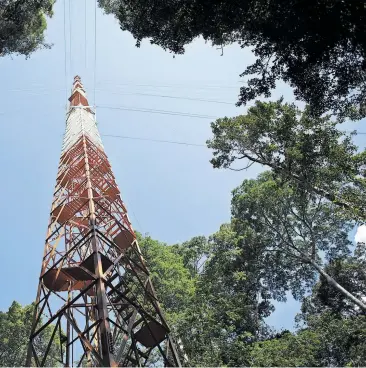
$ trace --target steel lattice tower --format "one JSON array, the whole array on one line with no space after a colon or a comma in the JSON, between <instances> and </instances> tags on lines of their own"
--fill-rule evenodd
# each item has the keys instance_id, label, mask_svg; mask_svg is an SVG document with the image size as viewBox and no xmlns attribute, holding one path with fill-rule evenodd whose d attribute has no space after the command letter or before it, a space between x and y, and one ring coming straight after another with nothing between
<instances>
[{"instance_id":1,"label":"steel lattice tower","mask_svg":"<svg viewBox=\"0 0 366 368\"><path fill-rule=\"evenodd\" d=\"M180 366L179 358L160 307L135 235L128 217L126 208L122 200L98 131L93 110L89 105L81 80L76 75L66 119L66 128L46 238L26 365L46 366L54 356L65 366L81 365L96 366L146 366L154 363L167 366ZM40 346L40 340L47 338L47 342Z\"/></svg>"}]
</instances>

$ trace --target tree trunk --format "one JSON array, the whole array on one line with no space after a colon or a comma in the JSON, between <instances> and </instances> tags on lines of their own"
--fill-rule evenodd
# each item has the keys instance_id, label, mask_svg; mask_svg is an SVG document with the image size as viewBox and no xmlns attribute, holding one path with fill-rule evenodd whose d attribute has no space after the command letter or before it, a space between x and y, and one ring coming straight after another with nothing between
<instances>
[{"instance_id":1,"label":"tree trunk","mask_svg":"<svg viewBox=\"0 0 366 368\"><path fill-rule=\"evenodd\" d=\"M364 304L364 303L349 292L339 284L329 275L317 264L311 259L307 257L306 256L306 260L324 277L330 285L334 287L338 290L347 298L357 305L363 310L366 311L366 304Z\"/></svg>"}]
</instances>

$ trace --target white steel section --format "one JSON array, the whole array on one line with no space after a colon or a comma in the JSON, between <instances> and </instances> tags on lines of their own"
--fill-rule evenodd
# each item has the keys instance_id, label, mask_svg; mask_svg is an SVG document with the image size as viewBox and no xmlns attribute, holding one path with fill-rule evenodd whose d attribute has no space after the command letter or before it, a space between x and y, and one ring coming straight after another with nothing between
<instances>
[{"instance_id":1,"label":"white steel section","mask_svg":"<svg viewBox=\"0 0 366 368\"><path fill-rule=\"evenodd\" d=\"M94 115L85 108L74 108L71 106L68 113L66 123L66 128L63 141L62 152L63 153L71 148L78 140L84 133L91 141L101 149L104 150L100 135L94 118Z\"/></svg>"}]
</instances>

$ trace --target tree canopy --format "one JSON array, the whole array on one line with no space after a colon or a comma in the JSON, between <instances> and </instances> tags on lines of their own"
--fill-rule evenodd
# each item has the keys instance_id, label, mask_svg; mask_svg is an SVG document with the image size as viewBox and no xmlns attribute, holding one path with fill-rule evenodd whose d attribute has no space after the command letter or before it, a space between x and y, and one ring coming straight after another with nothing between
<instances>
[{"instance_id":1,"label":"tree canopy","mask_svg":"<svg viewBox=\"0 0 366 368\"><path fill-rule=\"evenodd\" d=\"M240 90L238 105L244 104L260 96L269 97L280 79L293 86L296 97L309 103L313 115L320 115L327 111L331 111L341 118L348 116L359 118L366 116L366 107L364 103L366 96L366 43L364 35L366 31L366 10L363 0L344 1L332 0L319 0L308 2L297 0L274 0L270 1L258 0L168 0L98 0L107 13L113 13L119 20L121 29L131 32L139 46L144 38L176 54L184 54L184 47L198 37L202 37L217 47L237 42L243 47L251 47L257 60L245 69L241 76L247 79L246 84Z\"/></svg>"},{"instance_id":2,"label":"tree canopy","mask_svg":"<svg viewBox=\"0 0 366 368\"><path fill-rule=\"evenodd\" d=\"M259 276L272 292L274 297L283 298L286 291L291 290L295 298L301 298L306 290L315 280L321 264L320 252L324 253L326 258L331 259L348 255L350 243L348 235L352 225L343 220L329 205L310 196L306 198L285 184L280 183L272 178L271 172L265 172L255 180L245 180L242 185L233 191L232 207L233 225L237 234L241 236L241 244L243 256L243 263L251 261L261 265L261 272ZM251 253L256 256L248 258Z\"/></svg>"},{"instance_id":3,"label":"tree canopy","mask_svg":"<svg viewBox=\"0 0 366 368\"><path fill-rule=\"evenodd\" d=\"M33 319L34 306L30 305L23 307L18 303L14 301L7 312L0 312L0 366L24 366L25 363L31 326ZM49 341L54 327L51 325L44 329L36 343L36 350L46 350ZM45 363L46 366L59 366L58 357L58 351L54 344ZM58 339L55 344L59 344Z\"/></svg>"},{"instance_id":4,"label":"tree canopy","mask_svg":"<svg viewBox=\"0 0 366 368\"><path fill-rule=\"evenodd\" d=\"M223 225L218 232L208 239L202 236L197 237L178 245L170 246L149 237L140 238L141 249L147 260L159 298L176 337L182 342L183 349L182 354L188 356L184 363L188 366L212 366L229 365L233 366L246 365L248 361L248 343L255 340L257 335L263 336L267 333L262 319L270 314L271 308L268 301L263 301L258 309L257 294L251 282L242 272L234 270L231 264L231 255L235 253L235 234L232 230L230 225ZM204 262L204 267L197 267L196 265Z\"/></svg>"},{"instance_id":5,"label":"tree canopy","mask_svg":"<svg viewBox=\"0 0 366 368\"><path fill-rule=\"evenodd\" d=\"M140 246L148 265L150 271L153 284L158 294L163 296L161 300L162 308L167 312L169 321L175 326L179 326L179 319L191 302L195 291L195 284L194 280L190 275L189 269L185 267L181 256L177 255L173 248L168 246L164 243L160 242L149 237L143 237L139 235Z\"/></svg>"},{"instance_id":6,"label":"tree canopy","mask_svg":"<svg viewBox=\"0 0 366 368\"><path fill-rule=\"evenodd\" d=\"M278 335L264 341L256 342L251 351L251 366L292 366L296 367L307 366L325 366L342 367L347 366L351 367L360 366L364 366L366 360L365 351L366 346L363 338L366 331L366 320L364 315L353 319L337 319L330 313L327 312L319 316L310 318L306 329L300 329L293 333L287 332Z\"/></svg>"},{"instance_id":7,"label":"tree canopy","mask_svg":"<svg viewBox=\"0 0 366 368\"><path fill-rule=\"evenodd\" d=\"M265 367L271 366L284 367L301 367L305 366L312 367L318 365L317 355L319 344L320 346L319 336L313 331L306 330L294 335L288 331L281 333L266 340L255 343L251 352L250 359L251 357L250 366Z\"/></svg>"},{"instance_id":8,"label":"tree canopy","mask_svg":"<svg viewBox=\"0 0 366 368\"><path fill-rule=\"evenodd\" d=\"M302 195L314 194L324 198L338 206L346 213L348 218L353 218L357 220L365 220L366 216L363 204L365 200L365 181L366 151L359 152L357 147L352 141L352 134L347 134L337 129L336 123L326 116L321 118L311 116L307 107L303 112L292 104L287 104L280 100L275 102L261 102L257 101L253 107L249 108L247 113L236 117L219 119L212 123L213 138L207 142L209 148L213 149L213 157L211 162L215 168L230 168L236 170L243 170L253 163L257 163L268 167L276 177L290 184L292 188Z\"/></svg>"},{"instance_id":9,"label":"tree canopy","mask_svg":"<svg viewBox=\"0 0 366 368\"><path fill-rule=\"evenodd\" d=\"M34 1L10 0L0 0L0 56L4 56L12 54L21 54L28 57L31 53L42 47L50 47L45 42L44 34L47 26L46 17L51 17L53 13L52 8L55 0L38 0Z\"/></svg>"},{"instance_id":10,"label":"tree canopy","mask_svg":"<svg viewBox=\"0 0 366 368\"><path fill-rule=\"evenodd\" d=\"M312 270L285 254L287 245L272 255L269 247L278 241L278 236L270 230L260 229L263 236L253 237L253 223L243 223L255 206L264 206L263 212L273 217L279 216L278 224L286 219L286 213L275 212L283 209L277 202L279 194L271 194L275 198L266 205L258 200L261 185L275 185L267 172L256 180L246 181L233 192L233 222L220 227L219 231L208 238L197 237L181 244L170 246L147 237L140 239L142 250L150 264L151 273L156 280L158 296L164 306L167 317L172 324L175 338L181 342L182 352L187 358L182 360L186 366L349 366L362 365L366 362L364 337L366 320L364 312L335 288L322 276L316 278ZM317 209L322 215L311 212L308 207L307 217L312 215L310 224L314 231L313 236L317 239L316 261L325 263L324 271L361 299L364 289L364 274L362 270L364 261L362 244L351 256L342 218L333 219L338 215L323 208ZM297 318L298 326L295 331L275 331L266 324L266 319L274 310L272 299L284 300L284 293L288 289L303 302L301 313ZM296 231L305 231L306 224L295 217L287 220L288 224L293 223ZM202 257L204 264L196 273L192 267ZM306 248L306 238L300 246L302 250L312 254L312 247ZM321 262L318 246L328 255ZM205 255L200 254L197 244L202 244ZM310 294L305 298L300 290L305 288ZM291 189L279 189L292 195ZM266 234L276 239L270 243ZM253 195L252 204L248 202ZM175 303L171 302L176 294ZM251 208L243 212L246 206Z\"/></svg>"}]
</instances>

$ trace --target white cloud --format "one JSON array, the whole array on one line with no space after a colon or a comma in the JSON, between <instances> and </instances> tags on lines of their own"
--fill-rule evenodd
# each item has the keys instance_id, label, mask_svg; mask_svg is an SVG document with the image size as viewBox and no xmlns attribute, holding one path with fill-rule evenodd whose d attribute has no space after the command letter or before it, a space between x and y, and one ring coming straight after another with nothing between
<instances>
[{"instance_id":1,"label":"white cloud","mask_svg":"<svg viewBox=\"0 0 366 368\"><path fill-rule=\"evenodd\" d=\"M355 242L357 243L362 242L366 244L366 225L360 225L357 230L357 231L355 235Z\"/></svg>"}]
</instances>

